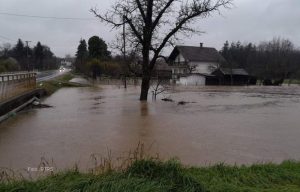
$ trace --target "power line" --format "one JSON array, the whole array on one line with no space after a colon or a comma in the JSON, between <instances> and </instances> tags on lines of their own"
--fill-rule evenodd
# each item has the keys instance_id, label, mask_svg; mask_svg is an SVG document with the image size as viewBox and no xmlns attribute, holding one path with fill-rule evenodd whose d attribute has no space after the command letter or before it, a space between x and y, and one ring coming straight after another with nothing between
<instances>
[{"instance_id":1,"label":"power line","mask_svg":"<svg viewBox=\"0 0 300 192\"><path fill-rule=\"evenodd\" d=\"M17 39L14 40L12 39L2 35L0 35L0 41L4 43L8 43L8 41L11 42L16 42L19 40ZM33 42L37 42L35 41L25 41L26 43L29 42L27 43ZM4 41L5 40L7 41Z\"/></svg>"},{"instance_id":2,"label":"power line","mask_svg":"<svg viewBox=\"0 0 300 192\"><path fill-rule=\"evenodd\" d=\"M0 38L10 41L14 41L13 40L9 38L2 35L0 35Z\"/></svg>"},{"instance_id":3,"label":"power line","mask_svg":"<svg viewBox=\"0 0 300 192\"><path fill-rule=\"evenodd\" d=\"M4 12L0 12L0 15L5 15L9 16L22 17L32 18L47 19L64 20L80 20L84 21L93 20L97 20L94 18L84 18L68 17L62 17L46 16L30 15L24 14L20 14Z\"/></svg>"}]
</instances>

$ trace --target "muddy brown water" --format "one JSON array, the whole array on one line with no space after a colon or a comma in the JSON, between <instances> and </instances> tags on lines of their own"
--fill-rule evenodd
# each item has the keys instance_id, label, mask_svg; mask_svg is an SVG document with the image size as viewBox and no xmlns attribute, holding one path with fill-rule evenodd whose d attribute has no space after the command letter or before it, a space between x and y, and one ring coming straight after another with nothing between
<instances>
[{"instance_id":1,"label":"muddy brown water","mask_svg":"<svg viewBox=\"0 0 300 192\"><path fill-rule=\"evenodd\" d=\"M43 101L54 108L26 110L0 125L0 167L7 167L17 169L25 169L29 167L35 167L39 164L41 157L54 160L55 164L59 169L68 168L76 163L83 167L88 166L91 154L107 154L107 149L111 150L114 157L136 147L139 142L144 143L148 152L152 154L159 153L160 157L164 159L178 157L183 163L193 165L206 165L220 162L244 164L263 162L280 162L287 159L300 160L300 86L282 87L179 87L171 90L163 96L172 98L175 102L166 102L159 100L155 102L142 103L138 101L139 87L130 87L126 90L116 86L108 86L102 85L98 88L63 88ZM183 100L191 103L180 105L175 103Z\"/></svg>"}]
</instances>

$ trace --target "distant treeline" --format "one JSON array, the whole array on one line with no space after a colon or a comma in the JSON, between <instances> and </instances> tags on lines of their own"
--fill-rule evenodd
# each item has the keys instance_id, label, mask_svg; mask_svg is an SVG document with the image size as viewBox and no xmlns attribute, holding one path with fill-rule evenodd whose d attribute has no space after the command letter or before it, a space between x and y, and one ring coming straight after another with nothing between
<instances>
[{"instance_id":1,"label":"distant treeline","mask_svg":"<svg viewBox=\"0 0 300 192\"><path fill-rule=\"evenodd\" d=\"M88 43L83 39L80 40L79 45L77 49L76 56L76 60L75 64L76 70L86 74L87 75L96 78L102 76L115 77L119 78L123 74L124 74L126 70L123 64L124 63L121 56L112 57L104 40L97 36L92 36L94 37L89 38Z\"/></svg>"},{"instance_id":2,"label":"distant treeline","mask_svg":"<svg viewBox=\"0 0 300 192\"><path fill-rule=\"evenodd\" d=\"M46 70L55 69L59 66L59 61L54 55L48 46L43 45L39 42L32 48L24 44L24 43L20 38L16 45L12 47L10 44L5 44L1 47L0 52L0 72L10 71L23 70Z\"/></svg>"},{"instance_id":3,"label":"distant treeline","mask_svg":"<svg viewBox=\"0 0 300 192\"><path fill-rule=\"evenodd\" d=\"M220 53L222 54L226 61L223 62L222 67L231 68L245 68L251 75L256 77L260 80L267 82L282 81L285 79L300 79L300 50L296 48L290 40L279 38L274 38L273 40L266 42L262 42L258 44L251 43L231 42L226 41ZM119 77L122 75L136 74L141 68L136 64L140 58L135 54L126 55L125 62L123 56L117 55L119 56L112 57L110 52L107 49L107 45L104 40L103 40L97 36L93 36L87 42L83 39L81 39L77 50L75 66L77 70L95 78L101 76Z\"/></svg>"},{"instance_id":4,"label":"distant treeline","mask_svg":"<svg viewBox=\"0 0 300 192\"><path fill-rule=\"evenodd\" d=\"M253 43L242 44L239 42L232 42L230 45L227 40L220 52L226 60L223 65L224 67L233 68L245 68L250 74L255 76L261 80L266 80L293 79L300 79L300 50L294 47L293 43L287 39L275 38L268 42L262 42L257 45Z\"/></svg>"}]
</instances>

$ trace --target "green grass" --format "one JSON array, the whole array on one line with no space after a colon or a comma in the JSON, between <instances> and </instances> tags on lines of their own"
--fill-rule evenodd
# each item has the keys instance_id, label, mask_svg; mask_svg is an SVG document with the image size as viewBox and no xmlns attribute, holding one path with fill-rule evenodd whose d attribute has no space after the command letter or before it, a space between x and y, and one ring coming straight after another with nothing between
<instances>
[{"instance_id":1,"label":"green grass","mask_svg":"<svg viewBox=\"0 0 300 192\"><path fill-rule=\"evenodd\" d=\"M62 191L71 192L81 192L79 191L94 192L98 191L105 192L153 192L200 192L204 191L215 192L256 192L260 191L267 192L277 192L281 191L292 192L300 191L300 162L286 161L279 165L271 164L264 164L249 166L226 166L222 164L210 167L185 167L175 160L164 162L153 160L138 160L126 169L122 171L111 171L97 175L80 173L77 171L72 171L59 174L35 181L16 181L4 184L0 184L0 191L10 191L35 192L39 191L48 192L58 192Z\"/></svg>"},{"instance_id":2,"label":"green grass","mask_svg":"<svg viewBox=\"0 0 300 192\"><path fill-rule=\"evenodd\" d=\"M75 77L74 76L72 73L67 73L63 75L56 78L55 80L59 81L68 82Z\"/></svg>"},{"instance_id":3,"label":"green grass","mask_svg":"<svg viewBox=\"0 0 300 192\"><path fill-rule=\"evenodd\" d=\"M74 78L74 75L72 73L68 73L51 80L42 82L37 85L38 88L42 88L46 90L48 96L49 95L50 95L57 91L59 89L63 87L82 87L82 85L75 83L70 83L69 81Z\"/></svg>"},{"instance_id":4,"label":"green grass","mask_svg":"<svg viewBox=\"0 0 300 192\"><path fill-rule=\"evenodd\" d=\"M300 84L300 80L298 79L291 79L293 80L286 79L284 82L284 84L290 84L288 83L293 84L298 84L299 85Z\"/></svg>"}]
</instances>

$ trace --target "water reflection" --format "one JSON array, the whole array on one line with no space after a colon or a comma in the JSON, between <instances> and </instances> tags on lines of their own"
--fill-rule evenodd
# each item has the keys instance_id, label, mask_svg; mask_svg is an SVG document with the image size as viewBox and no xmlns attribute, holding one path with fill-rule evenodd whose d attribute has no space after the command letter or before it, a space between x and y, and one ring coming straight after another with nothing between
<instances>
[{"instance_id":1,"label":"water reflection","mask_svg":"<svg viewBox=\"0 0 300 192\"><path fill-rule=\"evenodd\" d=\"M148 102L143 101L141 102L140 103L140 109L141 115L142 117L147 116L149 115Z\"/></svg>"}]
</instances>

